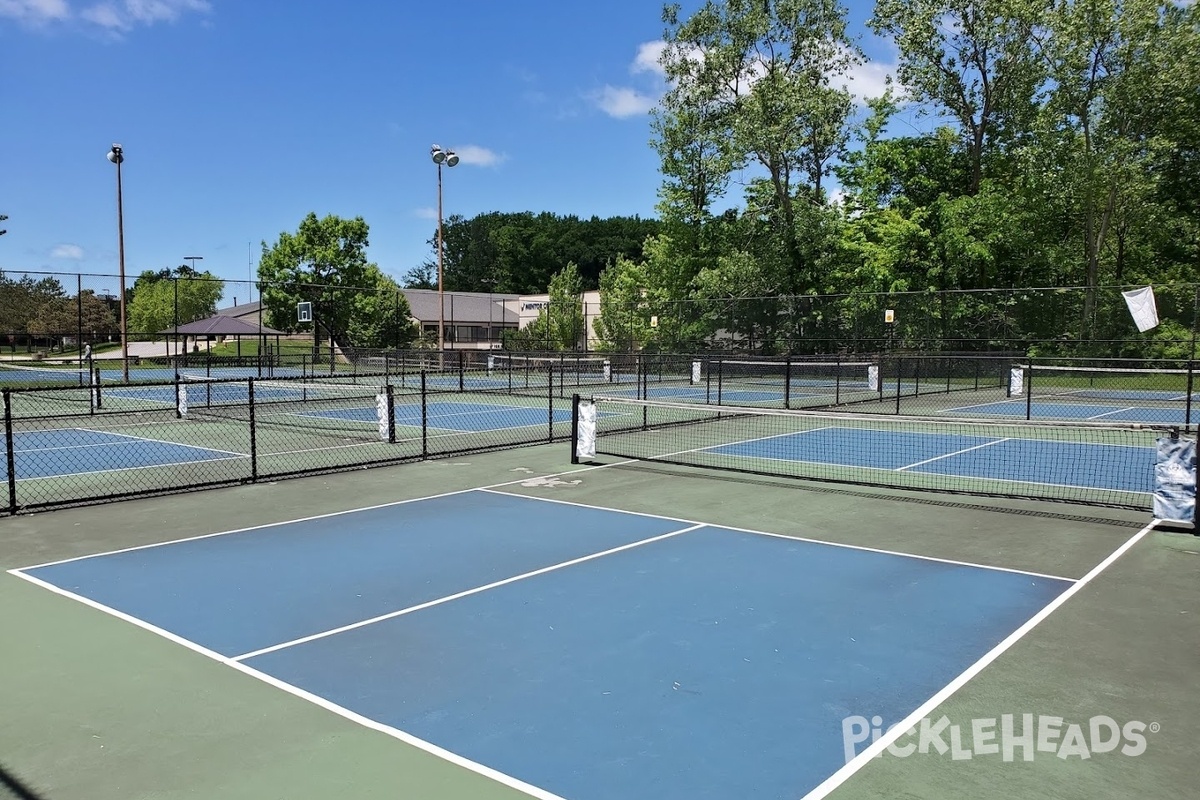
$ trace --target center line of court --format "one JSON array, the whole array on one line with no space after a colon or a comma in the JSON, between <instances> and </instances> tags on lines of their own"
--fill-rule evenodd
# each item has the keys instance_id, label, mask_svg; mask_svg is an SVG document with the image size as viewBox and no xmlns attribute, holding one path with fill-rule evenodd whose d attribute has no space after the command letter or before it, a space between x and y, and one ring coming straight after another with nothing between
<instances>
[{"instance_id":1,"label":"center line of court","mask_svg":"<svg viewBox=\"0 0 1200 800\"><path fill-rule=\"evenodd\" d=\"M1010 436L981 444L943 454L897 468L896 471L902 471L907 470L940 460L998 444L1010 440Z\"/></svg>"},{"instance_id":2,"label":"center line of court","mask_svg":"<svg viewBox=\"0 0 1200 800\"><path fill-rule=\"evenodd\" d=\"M596 559L684 534L706 526L702 523L684 528L541 568L382 615L292 640L232 657L231 661L240 662L269 653L325 638L443 604L526 579Z\"/></svg>"}]
</instances>

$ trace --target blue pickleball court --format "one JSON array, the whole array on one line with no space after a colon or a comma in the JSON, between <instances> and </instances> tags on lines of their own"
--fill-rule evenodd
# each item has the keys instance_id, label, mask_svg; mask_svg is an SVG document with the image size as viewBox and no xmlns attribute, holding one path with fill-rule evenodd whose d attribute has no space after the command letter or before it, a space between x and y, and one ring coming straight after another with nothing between
<instances>
[{"instance_id":1,"label":"blue pickleball court","mask_svg":"<svg viewBox=\"0 0 1200 800\"><path fill-rule=\"evenodd\" d=\"M230 660L395 730L423 744L568 800L708 800L737 797L789 800L803 796L846 763L843 721L856 714L902 720L1074 584L1061 578L820 543L681 520L478 490L22 569L24 574L181 638L222 660Z\"/></svg>"},{"instance_id":2,"label":"blue pickleball court","mask_svg":"<svg viewBox=\"0 0 1200 800\"><path fill-rule=\"evenodd\" d=\"M52 478L103 472L198 463L247 457L245 454L126 434L80 428L67 428L13 433L13 446L16 480ZM4 465L4 479L8 480L8 469Z\"/></svg>"},{"instance_id":3,"label":"blue pickleball court","mask_svg":"<svg viewBox=\"0 0 1200 800\"><path fill-rule=\"evenodd\" d=\"M733 457L842 465L847 467L935 474L944 476L1053 485L1084 485L1093 488L1149 493L1153 491L1156 454L1153 448L1024 438L1004 438L866 428L847 428L833 424L822 428L706 448L704 452ZM1143 468L1130 468L1139 463Z\"/></svg>"}]
</instances>

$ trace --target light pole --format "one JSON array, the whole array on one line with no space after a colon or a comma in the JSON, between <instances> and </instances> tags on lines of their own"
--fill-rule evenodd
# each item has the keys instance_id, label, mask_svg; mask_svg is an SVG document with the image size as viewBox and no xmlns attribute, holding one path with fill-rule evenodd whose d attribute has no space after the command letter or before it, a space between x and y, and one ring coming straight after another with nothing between
<instances>
[{"instance_id":1,"label":"light pole","mask_svg":"<svg viewBox=\"0 0 1200 800\"><path fill-rule=\"evenodd\" d=\"M443 163L448 167L453 167L459 162L459 158L452 150L444 150L437 144L431 146L431 158L437 166L438 194L438 207L437 212L438 218L437 241L438 273L438 291L439 311L438 334L439 365L442 361L445 342L444 335L444 298L443 275L444 250L443 239L442 186L442 167Z\"/></svg>"},{"instance_id":2,"label":"light pole","mask_svg":"<svg viewBox=\"0 0 1200 800\"><path fill-rule=\"evenodd\" d=\"M129 380L128 347L127 330L125 284L124 238L123 233L123 206L121 166L124 160L123 147L115 142L107 155L108 160L116 165L117 188L118 228L119 252L119 280L120 284L119 307L119 320L122 355L122 367L123 381L128 384Z\"/></svg>"}]
</instances>

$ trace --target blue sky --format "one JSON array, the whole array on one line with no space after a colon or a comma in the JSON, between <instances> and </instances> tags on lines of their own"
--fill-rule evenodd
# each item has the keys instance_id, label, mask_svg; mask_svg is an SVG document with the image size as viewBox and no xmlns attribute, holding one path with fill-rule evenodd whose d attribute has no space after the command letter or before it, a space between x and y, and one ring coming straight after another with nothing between
<instances>
[{"instance_id":1,"label":"blue sky","mask_svg":"<svg viewBox=\"0 0 1200 800\"><path fill-rule=\"evenodd\" d=\"M41 270L117 274L115 168L104 158L112 142L122 143L127 275L179 265L186 256L203 256L197 266L230 280L248 280L264 241L294 229L307 212L364 217L370 226L370 258L397 278L429 256L436 220L437 179L428 151L433 142L458 151L463 162L444 173L444 215L510 211L654 217L660 179L648 112L665 88L654 60L663 30L660 1L612 0L599 4L529 0L424 4L359 0L0 0L0 73L5 76L0 135L6 155L0 186L0 214L10 215L0 245L0 270L10 273ZM865 95L877 91L894 55L861 28L872 6L851 3L851 17L873 62L860 69L854 88ZM244 300L246 288L229 285L225 298ZM101 279L89 279L84 288L116 291Z\"/></svg>"}]
</instances>

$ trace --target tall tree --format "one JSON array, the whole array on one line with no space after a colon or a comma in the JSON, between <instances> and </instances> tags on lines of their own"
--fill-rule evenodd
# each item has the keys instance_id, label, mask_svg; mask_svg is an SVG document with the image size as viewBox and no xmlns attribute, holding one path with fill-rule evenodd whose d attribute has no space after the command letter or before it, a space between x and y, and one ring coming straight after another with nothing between
<instances>
[{"instance_id":1,"label":"tall tree","mask_svg":"<svg viewBox=\"0 0 1200 800\"><path fill-rule=\"evenodd\" d=\"M185 265L173 270L163 270L159 273L143 272L134 283L131 300L128 305L128 325L131 331L147 334L155 334L174 327L177 308L179 325L212 316L224 291L224 282L209 272L198 273Z\"/></svg>"},{"instance_id":2,"label":"tall tree","mask_svg":"<svg viewBox=\"0 0 1200 800\"><path fill-rule=\"evenodd\" d=\"M354 309L355 294L364 290L375 291L368 276L367 248L369 227L361 217L346 219L331 215L321 218L310 212L301 222L296 233L282 232L271 247L264 240L258 271L261 297L269 326L286 330L295 329L297 303L312 302L314 318L314 344L320 344L322 328L333 339L344 338Z\"/></svg>"},{"instance_id":3,"label":"tall tree","mask_svg":"<svg viewBox=\"0 0 1200 800\"><path fill-rule=\"evenodd\" d=\"M804 245L812 219L801 206L824 204L823 180L847 143L852 98L843 84L861 56L847 32L845 8L834 0L711 0L682 22L678 3L664 8L668 46L661 61L673 88L664 100L657 124L658 146L668 180L664 188L665 209L679 208L688 220L702 217L735 170L750 164L765 177L751 179L746 201L776 262L761 265L773 273L773 283L782 291L806 291L817 274L812 254Z\"/></svg>"},{"instance_id":4,"label":"tall tree","mask_svg":"<svg viewBox=\"0 0 1200 800\"><path fill-rule=\"evenodd\" d=\"M1033 35L1042 20L1044 0L878 0L870 25L876 33L893 38L899 49L898 78L918 102L927 103L933 112L948 114L960 127L969 161L967 194L976 194L982 183L988 147L1001 135L1019 136L1030 123L1037 88L1042 84L1044 73L1033 46Z\"/></svg>"}]
</instances>

